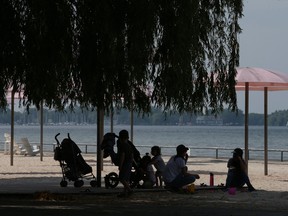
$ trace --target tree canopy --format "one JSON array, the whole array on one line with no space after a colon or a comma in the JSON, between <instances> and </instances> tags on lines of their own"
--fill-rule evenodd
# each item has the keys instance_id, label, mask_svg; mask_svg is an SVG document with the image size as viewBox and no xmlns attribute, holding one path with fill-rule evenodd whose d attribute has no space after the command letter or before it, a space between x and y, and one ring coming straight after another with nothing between
<instances>
[{"instance_id":1,"label":"tree canopy","mask_svg":"<svg viewBox=\"0 0 288 216\"><path fill-rule=\"evenodd\" d=\"M197 113L209 108L216 112L223 110L223 105L227 104L233 110L237 109L235 85L236 68L239 63L239 52L238 35L241 31L238 21L242 16L243 4L242 0L212 0L206 1L194 0L66 0L2 0L0 4L0 84L4 87L0 91L0 105L3 109L7 104L6 95L8 90L19 91L23 92L22 105L26 107L34 104L38 109L41 103L50 108L63 109L67 106L74 107L76 103L84 107L100 108L109 112L113 106L145 113L150 111L151 104L169 110L176 110L181 113L185 111Z\"/></svg>"}]
</instances>

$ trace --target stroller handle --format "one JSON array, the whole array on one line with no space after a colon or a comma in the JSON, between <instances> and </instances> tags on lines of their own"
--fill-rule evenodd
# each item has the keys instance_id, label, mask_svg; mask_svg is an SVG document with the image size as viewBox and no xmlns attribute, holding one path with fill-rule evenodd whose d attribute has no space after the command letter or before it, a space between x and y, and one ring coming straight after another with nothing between
<instances>
[{"instance_id":1,"label":"stroller handle","mask_svg":"<svg viewBox=\"0 0 288 216\"><path fill-rule=\"evenodd\" d=\"M61 134L59 133L58 132L55 136L55 140L57 141L57 145L60 145L60 143L57 137Z\"/></svg>"}]
</instances>

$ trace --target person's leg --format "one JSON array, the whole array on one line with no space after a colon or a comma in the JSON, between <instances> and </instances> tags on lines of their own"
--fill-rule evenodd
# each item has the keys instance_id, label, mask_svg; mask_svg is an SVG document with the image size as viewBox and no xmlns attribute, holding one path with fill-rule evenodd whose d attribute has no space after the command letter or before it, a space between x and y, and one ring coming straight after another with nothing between
<instances>
[{"instance_id":1,"label":"person's leg","mask_svg":"<svg viewBox=\"0 0 288 216\"><path fill-rule=\"evenodd\" d=\"M122 196L126 196L131 194L132 192L132 190L129 183L130 181L132 165L132 162L131 164L129 163L125 163L127 164L123 164L123 166L119 173L119 180L122 184L124 187L124 189L123 194L120 194L120 198Z\"/></svg>"},{"instance_id":2,"label":"person's leg","mask_svg":"<svg viewBox=\"0 0 288 216\"><path fill-rule=\"evenodd\" d=\"M233 174L233 173L228 171L226 179L226 185L225 183L226 188L230 188L232 186Z\"/></svg>"},{"instance_id":3,"label":"person's leg","mask_svg":"<svg viewBox=\"0 0 288 216\"><path fill-rule=\"evenodd\" d=\"M249 178L246 174L247 173L241 172L243 173L234 174L230 175L230 182L226 183L227 184L231 183L230 184L229 188L230 187L234 187L241 188L246 184L248 188L248 190L252 192L253 191L255 191L255 189L252 185Z\"/></svg>"},{"instance_id":4,"label":"person's leg","mask_svg":"<svg viewBox=\"0 0 288 216\"><path fill-rule=\"evenodd\" d=\"M129 183L125 180L121 179L120 182L123 184L124 188L124 192L128 192L132 190L130 187Z\"/></svg>"},{"instance_id":5,"label":"person's leg","mask_svg":"<svg viewBox=\"0 0 288 216\"><path fill-rule=\"evenodd\" d=\"M151 166L153 165L148 165L147 168L147 174L150 182L154 185L156 182L157 184L156 178L153 167Z\"/></svg>"},{"instance_id":6,"label":"person's leg","mask_svg":"<svg viewBox=\"0 0 288 216\"><path fill-rule=\"evenodd\" d=\"M163 183L162 174L162 172L158 171L157 170L155 174L156 182L156 186L158 186L162 187Z\"/></svg>"},{"instance_id":7,"label":"person's leg","mask_svg":"<svg viewBox=\"0 0 288 216\"><path fill-rule=\"evenodd\" d=\"M245 185L244 177L241 173L235 172L233 170L229 170L227 175L226 182L226 188L234 187L239 188L243 187L244 183Z\"/></svg>"},{"instance_id":8,"label":"person's leg","mask_svg":"<svg viewBox=\"0 0 288 216\"><path fill-rule=\"evenodd\" d=\"M177 176L170 184L171 187L180 188L181 188L186 185L188 185L192 183L196 180L194 176L184 176L181 174Z\"/></svg>"},{"instance_id":9,"label":"person's leg","mask_svg":"<svg viewBox=\"0 0 288 216\"><path fill-rule=\"evenodd\" d=\"M247 173L243 173L242 176L243 185L242 186L245 184L247 185L249 191L255 191L255 189L252 185L248 176L248 175L245 174Z\"/></svg>"}]
</instances>

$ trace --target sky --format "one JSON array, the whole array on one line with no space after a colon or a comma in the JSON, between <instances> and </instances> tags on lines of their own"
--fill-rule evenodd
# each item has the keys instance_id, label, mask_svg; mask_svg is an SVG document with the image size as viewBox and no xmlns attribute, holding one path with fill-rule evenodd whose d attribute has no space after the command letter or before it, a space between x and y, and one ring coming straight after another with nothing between
<instances>
[{"instance_id":1,"label":"sky","mask_svg":"<svg viewBox=\"0 0 288 216\"><path fill-rule=\"evenodd\" d=\"M243 13L244 15L239 22L243 32L239 35L240 51L240 67L258 67L273 70L284 73L288 73L288 12L288 0L244 0L244 6ZM277 91L275 92L268 92L268 114L272 113L278 110L288 110L288 91ZM264 113L264 92L249 91L249 113ZM245 102L244 91L237 92L238 106L241 110L245 111Z\"/></svg>"}]
</instances>

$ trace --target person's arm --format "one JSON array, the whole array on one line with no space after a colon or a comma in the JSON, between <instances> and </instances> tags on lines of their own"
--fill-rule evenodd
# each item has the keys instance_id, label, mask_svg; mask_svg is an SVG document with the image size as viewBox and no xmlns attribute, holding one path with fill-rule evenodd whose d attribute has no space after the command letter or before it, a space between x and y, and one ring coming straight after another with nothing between
<instances>
[{"instance_id":1,"label":"person's arm","mask_svg":"<svg viewBox=\"0 0 288 216\"><path fill-rule=\"evenodd\" d=\"M240 157L238 157L240 165L242 171L247 175L247 167L245 161Z\"/></svg>"},{"instance_id":2,"label":"person's arm","mask_svg":"<svg viewBox=\"0 0 288 216\"><path fill-rule=\"evenodd\" d=\"M121 152L119 162L119 170L123 169L122 168L123 163L125 158L125 153L123 152Z\"/></svg>"},{"instance_id":3,"label":"person's arm","mask_svg":"<svg viewBox=\"0 0 288 216\"><path fill-rule=\"evenodd\" d=\"M230 158L227 163L227 168L230 168L231 167L232 159Z\"/></svg>"},{"instance_id":4,"label":"person's arm","mask_svg":"<svg viewBox=\"0 0 288 216\"><path fill-rule=\"evenodd\" d=\"M158 161L156 157L153 157L149 163L151 165L153 165L157 163Z\"/></svg>"},{"instance_id":5,"label":"person's arm","mask_svg":"<svg viewBox=\"0 0 288 216\"><path fill-rule=\"evenodd\" d=\"M186 164L188 160L189 156L187 153L186 153L184 157L185 163Z\"/></svg>"},{"instance_id":6,"label":"person's arm","mask_svg":"<svg viewBox=\"0 0 288 216\"><path fill-rule=\"evenodd\" d=\"M187 166L183 167L181 170L183 175L186 176L193 176L197 179L198 179L201 177L197 174L193 174L188 172L188 170Z\"/></svg>"},{"instance_id":7,"label":"person's arm","mask_svg":"<svg viewBox=\"0 0 288 216\"><path fill-rule=\"evenodd\" d=\"M153 157L149 163L151 165L155 164L156 162L155 158Z\"/></svg>"}]
</instances>

